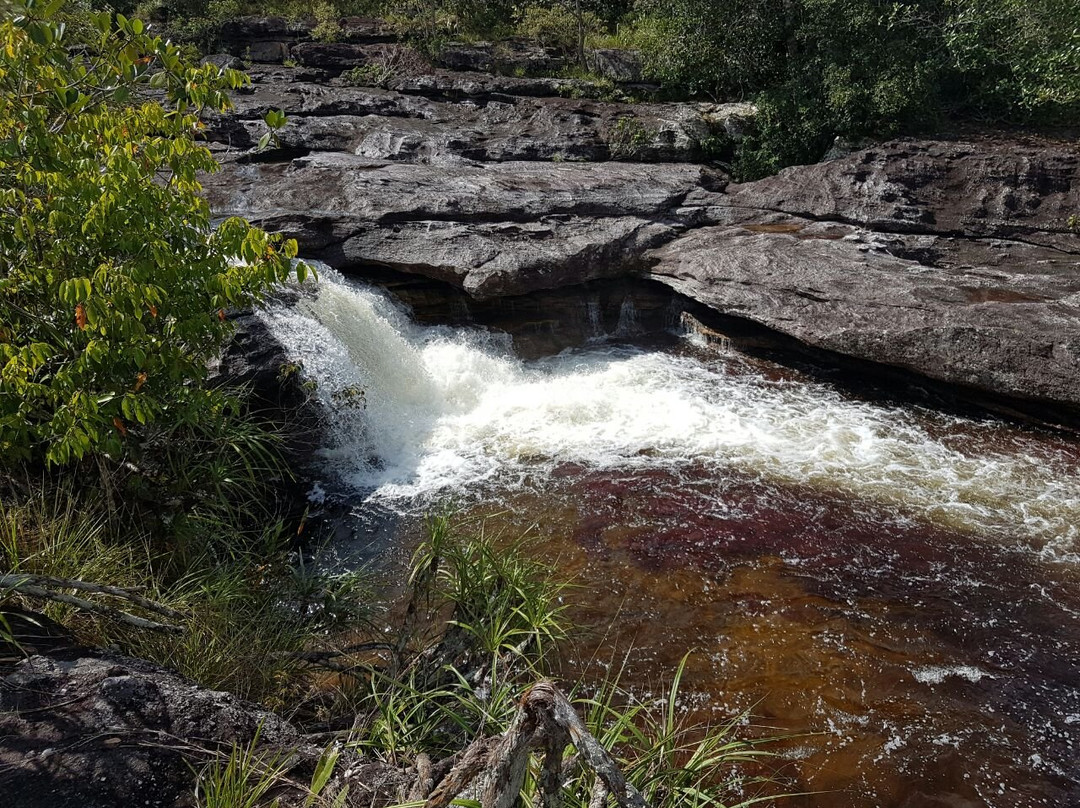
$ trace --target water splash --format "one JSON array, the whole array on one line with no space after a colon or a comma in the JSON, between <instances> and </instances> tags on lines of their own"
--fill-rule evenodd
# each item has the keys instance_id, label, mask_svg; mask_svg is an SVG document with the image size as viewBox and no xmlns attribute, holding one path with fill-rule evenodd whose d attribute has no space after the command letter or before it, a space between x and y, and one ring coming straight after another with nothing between
<instances>
[{"instance_id":1,"label":"water splash","mask_svg":"<svg viewBox=\"0 0 1080 808\"><path fill-rule=\"evenodd\" d=\"M500 486L518 486L542 479L560 463L578 463L594 468L708 465L721 477L727 468L895 507L901 513L954 528L1028 539L1050 558L1074 558L1080 521L1080 479L1073 456L1019 430L913 410L854 401L821 383L770 380L736 359L706 358L603 344L526 364L511 355L508 341L481 330L419 327L381 291L349 282L328 268L322 268L319 295L292 308L274 307L263 314L291 355L302 363L332 417L332 441L325 451L329 468L338 479L381 500L402 502L497 481ZM960 431L965 440L948 439Z\"/></svg>"}]
</instances>

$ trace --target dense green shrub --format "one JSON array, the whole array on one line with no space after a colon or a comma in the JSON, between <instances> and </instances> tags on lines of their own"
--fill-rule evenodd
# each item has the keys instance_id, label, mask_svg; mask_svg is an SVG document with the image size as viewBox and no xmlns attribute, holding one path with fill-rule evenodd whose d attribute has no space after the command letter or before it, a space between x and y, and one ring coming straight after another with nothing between
<instances>
[{"instance_id":1,"label":"dense green shrub","mask_svg":"<svg viewBox=\"0 0 1080 808\"><path fill-rule=\"evenodd\" d=\"M639 7L642 13L636 27L638 43L642 49L648 73L666 84L692 94L702 94L720 98L741 97L781 81L784 75L786 44L783 0L641 0Z\"/></svg>"},{"instance_id":2,"label":"dense green shrub","mask_svg":"<svg viewBox=\"0 0 1080 808\"><path fill-rule=\"evenodd\" d=\"M7 463L38 457L59 465L97 451L116 457L145 438L152 423L194 423L215 406L219 395L203 387L208 362L232 331L223 310L252 302L289 274L297 245L274 238L236 218L211 228L209 208L199 194L198 173L218 168L208 151L196 143L199 109L226 107L226 91L247 81L240 72L186 65L175 46L146 34L140 21L100 14L89 17L96 35L79 50L70 50L65 27L51 16L60 4L28 1L28 6L0 24L0 431L0 454ZM139 100L137 93L146 86L164 92L167 104Z\"/></svg>"},{"instance_id":3,"label":"dense green shrub","mask_svg":"<svg viewBox=\"0 0 1080 808\"><path fill-rule=\"evenodd\" d=\"M762 112L758 135L743 144L737 168L744 177L759 176L785 164L819 158L835 137L885 136L932 127L945 115L1013 123L1054 124L1080 121L1080 7L1072 0L927 0L915 3L856 0L639 0L634 38L643 51L649 72L675 93L757 101Z\"/></svg>"},{"instance_id":4,"label":"dense green shrub","mask_svg":"<svg viewBox=\"0 0 1080 808\"><path fill-rule=\"evenodd\" d=\"M529 5L524 9L517 31L521 35L537 41L547 47L555 48L567 53L573 53L578 46L579 36L579 20L573 9L563 4L548 5ZM588 11L582 11L581 21L586 39L603 31L603 25L599 17Z\"/></svg>"}]
</instances>

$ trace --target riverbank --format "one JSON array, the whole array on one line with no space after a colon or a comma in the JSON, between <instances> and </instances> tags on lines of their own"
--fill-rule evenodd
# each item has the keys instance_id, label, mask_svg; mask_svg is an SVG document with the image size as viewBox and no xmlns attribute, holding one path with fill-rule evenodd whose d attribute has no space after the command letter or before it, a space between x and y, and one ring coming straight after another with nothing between
<instances>
[{"instance_id":1,"label":"riverbank","mask_svg":"<svg viewBox=\"0 0 1080 808\"><path fill-rule=\"evenodd\" d=\"M105 393L75 388L89 432L67 429L68 455L38 438L40 411L7 423L25 451L71 462L55 479L32 463L4 500L5 674L3 774L21 801L226 803L283 790L286 803L401 802L448 779L460 752L515 725L516 696L546 671L551 646L562 647L565 682L585 682L573 701L655 806L710 788L728 803L787 790L835 790L822 805L1009 805L1070 802L1079 782L1068 751L1076 744L1076 427L1080 416L1078 162L1069 143L1002 134L864 143L756 182L734 183L727 169L764 114L749 103L635 101L633 80L514 75L499 47L445 47L437 67L378 23L360 25L337 43L318 42L314 31L247 22L232 31L236 53L208 57L208 65L250 65L254 85L212 69L170 87L181 95L207 80L231 83L237 106L176 134L185 149L194 130L205 134L224 169L204 180L215 218L238 214L298 239L305 254L328 261L317 282L290 260L296 247L234 223L221 229L244 243L197 264L208 273L187 314L211 341L229 328L226 307L249 294L224 282L250 266L224 260L238 252L266 265L259 289L296 274L299 286L247 315L220 368L255 394L205 397L205 410L168 420L203 380L206 355L182 356L181 372L158 373L138 339L165 334L176 320L158 289L136 284L134 298L111 299L110 266L52 288L30 273L20 289L42 313L19 326L57 344ZM143 278L141 233L121 205L86 221L131 277ZM372 595L355 562L388 550L384 576L411 582L390 626L367 628ZM51 392L50 341L11 354L26 389L47 393L59 429L68 399ZM420 516L445 496L458 498L473 534L438 548ZM16 247L39 259L41 244L82 245L78 238L26 239L27 227L91 229L40 204L14 229ZM747 723L756 704L776 730L798 734L764 763ZM601 591L593 597L548 588L543 555ZM207 221L182 233L199 256L209 214L188 183L192 206L161 227ZM565 604L573 602L602 640L562 644ZM596 665L613 647L637 646L617 689ZM5 23L19 45L54 46L64 29L35 22L30 35ZM539 523L542 546L529 552L487 539L487 530L523 535ZM123 143L128 176L154 176L143 145ZM80 97L59 94L59 128L43 127L42 143L75 120ZM565 795L584 806L600 799L590 774L572 781ZM307 535L312 505L333 533L325 554ZM137 350L102 352L107 318ZM674 719L676 714L725 721L710 735ZM673 667L677 684L656 697L656 663ZM542 47L511 52L541 73ZM117 37L140 37L141 27L119 17ZM105 358L118 360L111 377L94 376ZM155 268L187 278L171 258ZM686 662L676 648L707 649ZM424 629L409 625L423 601Z\"/></svg>"}]
</instances>

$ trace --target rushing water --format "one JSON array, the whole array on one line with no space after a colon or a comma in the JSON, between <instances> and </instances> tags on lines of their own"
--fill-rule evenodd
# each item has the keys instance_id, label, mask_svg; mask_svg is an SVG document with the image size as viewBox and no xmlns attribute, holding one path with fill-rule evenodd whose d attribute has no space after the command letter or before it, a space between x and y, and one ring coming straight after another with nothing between
<instances>
[{"instance_id":1,"label":"rushing water","mask_svg":"<svg viewBox=\"0 0 1080 808\"><path fill-rule=\"evenodd\" d=\"M317 393L332 414L325 485L344 492L356 507L411 513L448 494L511 530L533 529L543 550L593 590L579 598L582 617L610 627L605 642L634 648L642 688L659 663L673 664L686 649L697 648L690 677L703 709L722 717L749 706L771 726L810 734L786 745L784 773L806 789L827 791L788 804L843 806L1080 805L1080 585L1080 449L1059 437L907 407L864 402L790 370L684 340L660 348L601 341L531 363L513 357L508 339L479 330L417 326L384 292L350 283L324 267L318 296L265 314L281 341L318 384ZM634 309L628 303L619 317L620 338L635 334ZM591 659L583 645L580 668Z\"/></svg>"}]
</instances>

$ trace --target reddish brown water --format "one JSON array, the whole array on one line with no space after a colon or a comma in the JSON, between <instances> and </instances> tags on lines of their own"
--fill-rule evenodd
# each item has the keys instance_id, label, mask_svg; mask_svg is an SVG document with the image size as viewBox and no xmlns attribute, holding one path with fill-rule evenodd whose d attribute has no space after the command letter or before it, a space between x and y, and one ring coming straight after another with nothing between
<instances>
[{"instance_id":1,"label":"reddish brown water","mask_svg":"<svg viewBox=\"0 0 1080 808\"><path fill-rule=\"evenodd\" d=\"M624 682L646 695L694 648L684 689L686 710L720 722L751 708L755 718L747 733L799 734L781 747L780 776L807 794L784 804L826 808L1021 808L1080 804L1080 445L1059 436L896 405L872 404L775 365L686 344L641 350L606 344L523 364L479 334L417 327L376 293L334 281L306 313L289 310L273 323L277 333L317 382L328 407L341 409L339 392L363 387L365 406L335 413L326 480L356 512L356 542L334 546L344 557L364 543L405 554L418 535L417 514L447 495L507 535L533 534L537 549L575 581L573 618L587 629L567 651L566 676L595 673L633 648Z\"/></svg>"},{"instance_id":2,"label":"reddish brown water","mask_svg":"<svg viewBox=\"0 0 1080 808\"><path fill-rule=\"evenodd\" d=\"M720 481L707 469L599 471L564 463L543 481L481 497L462 514L509 536L532 535L535 549L578 586L570 592L572 617L584 628L566 650L565 678L599 677L626 658L623 682L640 694L659 693L684 654L693 649L684 683L684 706L694 717L719 723L750 709L754 718L745 735L800 735L776 746L781 758L768 765L779 789L815 792L781 804L827 808L1080 806L1080 571L1075 564L1040 560L1021 540L1011 544L946 529L876 505L732 473ZM396 530L398 548L416 541L415 521L406 518Z\"/></svg>"},{"instance_id":3,"label":"reddish brown water","mask_svg":"<svg viewBox=\"0 0 1080 808\"><path fill-rule=\"evenodd\" d=\"M574 597L577 619L605 632L579 644L569 674L611 661L610 648L631 649L628 679L645 691L689 649L696 649L685 681L703 715L720 721L750 707L758 721L784 733L818 733L786 744L783 773L805 790L823 792L791 803L811 806L1024 806L1080 804L1076 748L1080 741L1080 688L1075 661L1080 650L1080 583L1075 567L1041 563L974 538L900 520L886 512L794 488L766 486L751 480L729 481L719 491L706 475L656 473L604 474L563 468L563 476L541 494L513 496L509 511L488 518L517 532L532 524L540 549L582 585ZM718 498L732 507L729 514L714 513Z\"/></svg>"}]
</instances>

